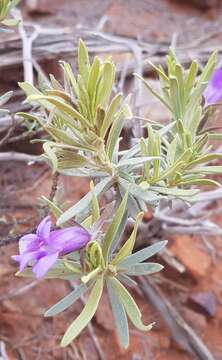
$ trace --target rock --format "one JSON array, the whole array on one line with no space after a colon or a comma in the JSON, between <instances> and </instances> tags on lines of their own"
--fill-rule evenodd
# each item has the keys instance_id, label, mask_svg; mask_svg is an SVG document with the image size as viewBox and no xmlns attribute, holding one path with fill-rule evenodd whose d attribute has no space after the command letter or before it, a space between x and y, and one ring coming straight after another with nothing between
<instances>
[{"instance_id":1,"label":"rock","mask_svg":"<svg viewBox=\"0 0 222 360\"><path fill-rule=\"evenodd\" d=\"M196 310L203 313L207 314L209 316L215 316L217 311L217 299L214 293L210 291L204 291L206 292L201 292L193 293L191 294L188 300L192 307L192 304Z\"/></svg>"},{"instance_id":2,"label":"rock","mask_svg":"<svg viewBox=\"0 0 222 360\"><path fill-rule=\"evenodd\" d=\"M183 263L187 270L187 271L191 273L193 277L197 280L201 277L204 277L208 272L210 268L211 264L211 257L205 252L200 249L201 242L198 237L193 237L186 235L173 236L174 242L171 248L172 253Z\"/></svg>"}]
</instances>

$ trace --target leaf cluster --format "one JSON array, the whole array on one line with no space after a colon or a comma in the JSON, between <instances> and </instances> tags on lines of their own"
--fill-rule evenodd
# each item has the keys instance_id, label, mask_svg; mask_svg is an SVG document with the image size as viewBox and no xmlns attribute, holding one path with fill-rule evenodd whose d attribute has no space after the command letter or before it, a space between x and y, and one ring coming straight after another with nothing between
<instances>
[{"instance_id":1,"label":"leaf cluster","mask_svg":"<svg viewBox=\"0 0 222 360\"><path fill-rule=\"evenodd\" d=\"M137 216L134 227L129 237L119 249L118 245L126 224L126 215L127 209L128 193L126 193L115 213L106 231L102 231L101 227L104 223L107 215L106 211L100 215L99 204L94 192L94 187L91 183L91 188L94 195L91 204L91 214L82 223L92 234L92 240L87 244L86 248L79 253L75 252L58 261L54 267L47 273L46 278L58 278L68 280L74 279L79 280L79 285L70 293L49 309L44 316L54 316L65 310L72 305L82 296L89 292L86 304L77 318L71 323L63 337L61 345L66 346L77 337L80 333L87 325L95 314L105 286L107 287L109 298L118 335L122 346L126 348L129 343L129 333L127 316L136 328L143 331L147 331L152 328L152 324L144 325L141 319L141 313L137 305L127 289L125 285L131 286L137 283L130 277L141 275L148 275L162 270L163 266L157 263L144 261L157 253L166 245L166 241L161 241L136 252L132 253L135 244L138 227L144 214L140 212ZM53 213L57 218L62 211L47 199ZM31 268L26 268L23 273L18 273L19 276L33 276Z\"/></svg>"}]
</instances>

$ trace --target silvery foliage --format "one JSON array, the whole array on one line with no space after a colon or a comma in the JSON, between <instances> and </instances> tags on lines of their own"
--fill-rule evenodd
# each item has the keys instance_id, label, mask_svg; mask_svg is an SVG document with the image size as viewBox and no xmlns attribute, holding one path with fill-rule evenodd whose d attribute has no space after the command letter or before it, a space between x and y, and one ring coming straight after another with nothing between
<instances>
[{"instance_id":1,"label":"silvery foliage","mask_svg":"<svg viewBox=\"0 0 222 360\"><path fill-rule=\"evenodd\" d=\"M95 314L105 285L108 292L118 335L122 346L127 347L129 343L128 317L138 329L145 331L152 329L152 324L144 325L141 320L141 312L125 286L135 284L132 276L151 274L161 270L162 266L156 263L144 261L160 251L166 244L165 240L133 253L138 228L143 218L143 212L156 207L160 200L180 199L187 203L193 203L199 191L199 185L220 186L207 175L221 173L222 166L211 165L210 161L221 158L221 154L211 152L210 138L218 136L206 128L206 109L202 104L202 95L216 65L216 53L212 54L200 76L197 62L193 61L189 69L185 71L171 50L166 60L166 71L161 67L154 67L160 77L161 93L157 93L145 79L141 78L148 90L162 102L171 113L171 122L165 126L153 123L147 126L147 136L135 140L135 144L129 149L120 152L120 144L122 131L127 121L134 121L130 105L130 96L124 98L121 92L113 95L113 87L115 80L115 66L110 58L102 61L96 56L91 64L86 46L80 40L78 54L78 66L79 74L75 76L69 64L65 62L60 63L65 80L63 86L50 74L50 85L38 89L27 83L20 83L20 87L26 92L28 102L40 105L39 114L18 114L28 121L39 123L47 134L43 141L44 157L54 171L69 176L85 176L91 180L90 191L79 201L67 210L63 210L63 206L44 198L55 218L59 227L70 225L75 220L91 232L92 238L85 249L62 257L48 273L46 278L77 279L78 287L48 310L44 316L55 316L66 309L89 290L89 294L85 306L80 314L71 324L63 337L61 345L65 346L78 336ZM130 237L121 245L121 239L129 216L136 221ZM108 192L113 194L113 201L104 208L100 207L99 198ZM20 276L33 276L32 270L29 266Z\"/></svg>"}]
</instances>

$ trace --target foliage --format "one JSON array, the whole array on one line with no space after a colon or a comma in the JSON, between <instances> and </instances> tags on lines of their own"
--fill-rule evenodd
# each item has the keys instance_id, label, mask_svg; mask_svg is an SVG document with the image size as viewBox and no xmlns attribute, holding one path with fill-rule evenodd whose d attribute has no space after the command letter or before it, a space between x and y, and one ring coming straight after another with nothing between
<instances>
[{"instance_id":1,"label":"foliage","mask_svg":"<svg viewBox=\"0 0 222 360\"><path fill-rule=\"evenodd\" d=\"M0 0L0 25L6 26L7 27L16 26L19 22L19 20L17 19L8 18L8 15L11 9L12 9L21 1L19 0Z\"/></svg>"},{"instance_id":2,"label":"foliage","mask_svg":"<svg viewBox=\"0 0 222 360\"><path fill-rule=\"evenodd\" d=\"M166 127L156 132L150 124L148 127L148 138L146 142L143 138L140 143L142 153L157 156L161 156L164 160L161 165L160 161L155 161L154 170L151 176L148 164L144 164L143 186L160 183L167 187L180 186L185 189L192 184L197 185L203 184L221 186L215 181L204 176L210 174L221 173L222 166L208 166L210 160L220 159L222 154L218 153L210 152L212 146L209 142L210 137L217 136L211 129L205 128L206 122L206 109L202 104L202 96L214 69L216 64L216 51L212 54L198 79L196 77L198 70L198 65L196 61L193 61L187 73L177 61L175 54L171 50L167 58L167 73L161 66L157 67L153 65L158 74L161 87L162 95L157 94L148 83L148 82L141 78L148 90L155 96L170 110L172 118L172 122L166 134ZM164 140L161 144L161 134L165 134Z\"/></svg>"},{"instance_id":3,"label":"foliage","mask_svg":"<svg viewBox=\"0 0 222 360\"><path fill-rule=\"evenodd\" d=\"M144 325L141 320L141 313L125 286L135 284L132 276L151 274L161 270L161 265L144 261L158 252L167 244L164 240L133 253L138 229L143 217L143 211L150 207L155 208L162 198L169 202L173 198L178 198L188 202L193 202L201 184L220 186L217 182L204 175L221 173L221 166L211 165L211 160L221 159L221 154L211 152L210 138L218 135L211 129L205 127L207 119L207 108L203 103L203 93L216 65L216 53L213 53L199 77L197 64L194 60L187 72L179 63L171 49L166 60L167 70L153 65L159 75L161 94L157 93L145 80L141 78L148 90L162 102L171 113L171 122L165 126L158 124L146 126L147 136L135 140L135 144L129 149L120 151L120 142L123 128L127 120L132 121L129 95L125 100L120 93L112 95L115 78L115 67L110 57L103 62L96 56L90 64L87 48L80 39L78 53L78 68L79 74L75 76L69 64L61 63L64 79L64 87L51 75L49 87L45 86L39 90L27 83L20 83L20 87L26 92L28 102L40 105L40 112L35 114L18 114L31 122L39 123L48 135L43 140L44 156L54 171L70 176L86 176L92 180L89 192L68 210L64 210L63 205L44 198L57 222L57 227L66 227L78 223L91 234L90 242L82 249L60 257L52 268L46 274L45 278L60 278L66 280L76 279L78 284L77 288L46 312L45 316L54 316L66 309L89 290L89 294L85 306L80 314L68 328L62 340L62 346L66 346L75 339L92 318L96 311L105 285L107 289L119 338L123 347L128 347L129 336L127 316L138 329L146 331L151 329L152 325ZM129 238L123 243L123 235L127 222L130 217L135 219L135 225ZM113 200L101 209L99 198L109 190ZM28 266L19 276L33 276L32 266Z\"/></svg>"}]
</instances>

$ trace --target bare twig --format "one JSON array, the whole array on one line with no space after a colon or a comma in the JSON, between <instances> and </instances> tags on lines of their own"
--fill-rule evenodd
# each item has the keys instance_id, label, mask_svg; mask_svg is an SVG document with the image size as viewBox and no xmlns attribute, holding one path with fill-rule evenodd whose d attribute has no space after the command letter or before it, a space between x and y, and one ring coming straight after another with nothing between
<instances>
[{"instance_id":1,"label":"bare twig","mask_svg":"<svg viewBox=\"0 0 222 360\"><path fill-rule=\"evenodd\" d=\"M39 33L38 29L35 26L33 33L29 36L27 35L27 31L26 31L24 22L23 21L20 12L20 18L21 20L19 24L19 33L21 37L22 41L23 57L24 80L32 85L34 84L33 66L32 59L32 45L35 39L38 37Z\"/></svg>"},{"instance_id":2,"label":"bare twig","mask_svg":"<svg viewBox=\"0 0 222 360\"><path fill-rule=\"evenodd\" d=\"M12 124L10 128L8 129L6 134L0 141L0 148L6 145L8 142L14 131L15 127L14 115L13 117L12 115Z\"/></svg>"},{"instance_id":3,"label":"bare twig","mask_svg":"<svg viewBox=\"0 0 222 360\"><path fill-rule=\"evenodd\" d=\"M9 131L11 130L10 134L9 134L6 139L6 135L0 142L0 148L8 144L16 143L16 142L33 139L33 138L38 137L44 134L44 130L40 129L33 131L27 133L27 132L21 134L16 136L11 136L13 132L13 128L10 128Z\"/></svg>"},{"instance_id":4,"label":"bare twig","mask_svg":"<svg viewBox=\"0 0 222 360\"><path fill-rule=\"evenodd\" d=\"M140 282L142 290L144 294L152 304L156 308L163 318L170 330L173 338L180 346L184 350L190 353L194 357L199 360L215 360L211 352L194 331L184 320L175 308L165 296L159 288L159 287L149 280L149 281L143 277L139 277Z\"/></svg>"},{"instance_id":5,"label":"bare twig","mask_svg":"<svg viewBox=\"0 0 222 360\"><path fill-rule=\"evenodd\" d=\"M53 173L52 181L52 185L50 194L49 199L51 201L53 201L54 197L55 197L58 186L59 175L60 175L57 171L54 175Z\"/></svg>"},{"instance_id":6,"label":"bare twig","mask_svg":"<svg viewBox=\"0 0 222 360\"><path fill-rule=\"evenodd\" d=\"M6 347L4 342L2 341L0 341L0 360L9 360L8 356L6 352Z\"/></svg>"},{"instance_id":7,"label":"bare twig","mask_svg":"<svg viewBox=\"0 0 222 360\"><path fill-rule=\"evenodd\" d=\"M19 288L13 289L7 293L1 296L0 297L0 302L5 301L5 300L13 298L17 296L22 295L30 290L38 284L40 282L37 280L35 280L31 282L30 283L23 286Z\"/></svg>"},{"instance_id":8,"label":"bare twig","mask_svg":"<svg viewBox=\"0 0 222 360\"><path fill-rule=\"evenodd\" d=\"M32 163L35 162L44 162L43 158L42 158L39 156L35 155L31 155L23 153L13 152L2 152L4 153L0 153L0 162L3 161L15 161Z\"/></svg>"}]
</instances>

